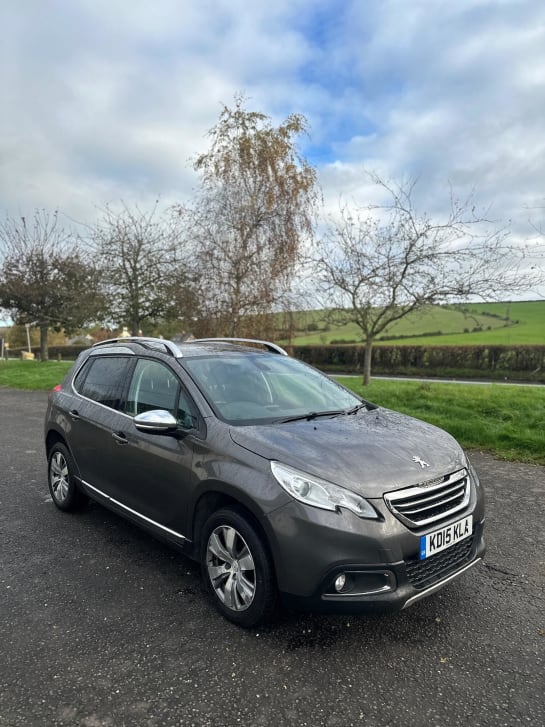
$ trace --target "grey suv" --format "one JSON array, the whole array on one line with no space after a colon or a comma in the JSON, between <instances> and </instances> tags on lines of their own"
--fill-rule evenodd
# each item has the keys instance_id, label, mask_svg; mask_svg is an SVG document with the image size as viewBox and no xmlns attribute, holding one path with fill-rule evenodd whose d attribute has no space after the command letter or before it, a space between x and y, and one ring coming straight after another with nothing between
<instances>
[{"instance_id":1,"label":"grey suv","mask_svg":"<svg viewBox=\"0 0 545 727\"><path fill-rule=\"evenodd\" d=\"M201 563L204 585L219 611L228 619L247 628L271 617L279 600L291 606L342 612L394 611L406 607L458 577L483 557L484 496L477 476L462 449L450 435L430 425L363 400L322 373L294 359L275 344L241 339L206 339L178 345L161 339L134 338L105 341L82 353L61 385L51 391L45 422L49 486L54 504L64 511L77 508L90 497L161 537Z\"/></svg>"}]
</instances>

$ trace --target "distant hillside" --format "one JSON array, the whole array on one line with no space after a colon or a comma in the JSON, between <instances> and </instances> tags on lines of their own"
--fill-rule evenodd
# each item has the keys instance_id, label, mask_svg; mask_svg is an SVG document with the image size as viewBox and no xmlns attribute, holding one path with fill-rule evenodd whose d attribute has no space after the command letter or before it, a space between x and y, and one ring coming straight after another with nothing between
<instances>
[{"instance_id":1,"label":"distant hillside","mask_svg":"<svg viewBox=\"0 0 545 727\"><path fill-rule=\"evenodd\" d=\"M416 344L431 345L498 344L545 344L545 301L525 301L527 302L471 303L453 306L431 306L394 324L378 339L377 343L401 345ZM310 311L300 311L293 314L293 331L291 341L294 345L311 345L331 343L362 343L361 332L355 324L336 325L327 319L326 311ZM277 321L278 330L277 337L281 343L288 344L288 317L284 314L278 314Z\"/></svg>"}]
</instances>

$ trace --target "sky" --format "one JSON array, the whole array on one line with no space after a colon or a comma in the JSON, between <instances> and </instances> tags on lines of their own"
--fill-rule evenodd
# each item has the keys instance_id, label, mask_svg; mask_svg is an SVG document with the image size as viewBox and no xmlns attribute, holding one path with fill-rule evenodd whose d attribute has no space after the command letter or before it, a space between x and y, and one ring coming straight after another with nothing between
<instances>
[{"instance_id":1,"label":"sky","mask_svg":"<svg viewBox=\"0 0 545 727\"><path fill-rule=\"evenodd\" d=\"M449 184L461 198L474 191L476 205L497 221L511 220L514 234L521 240L535 237L535 227L545 226L545 2L535 0L184 0L1 0L0 89L0 216L30 215L35 208L57 209L68 218L91 225L101 207L121 200L146 206L159 197L165 205L190 199L198 182L190 160L208 148L207 132L217 120L223 104L232 105L235 93L245 93L248 108L268 114L278 124L290 113L304 113L310 125L309 137L301 140L301 153L316 167L326 210L336 209L341 199L363 206L373 199L366 170L397 180L418 179L415 194L419 209L440 218L449 202Z\"/></svg>"}]
</instances>

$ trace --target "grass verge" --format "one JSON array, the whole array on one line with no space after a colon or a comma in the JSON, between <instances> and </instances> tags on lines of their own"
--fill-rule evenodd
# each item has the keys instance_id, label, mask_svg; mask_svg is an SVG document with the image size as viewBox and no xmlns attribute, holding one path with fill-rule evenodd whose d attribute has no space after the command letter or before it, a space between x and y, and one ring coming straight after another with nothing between
<instances>
[{"instance_id":1,"label":"grass verge","mask_svg":"<svg viewBox=\"0 0 545 727\"><path fill-rule=\"evenodd\" d=\"M465 448L489 451L502 459L545 464L545 387L524 387L497 385L472 385L372 380L368 387L363 387L359 378L337 377L340 382L360 395L383 406L403 412L434 424L450 432ZM72 364L71 362L10 361L0 361L0 386L32 390L48 390L60 382Z\"/></svg>"},{"instance_id":2,"label":"grass verge","mask_svg":"<svg viewBox=\"0 0 545 727\"><path fill-rule=\"evenodd\" d=\"M361 396L383 406L400 411L431 423L448 431L467 449L486 450L503 459L541 464L545 464L545 387L524 387L497 385L471 385L417 382L372 381L368 387L363 387L359 378L337 377L340 382Z\"/></svg>"},{"instance_id":3,"label":"grass verge","mask_svg":"<svg viewBox=\"0 0 545 727\"><path fill-rule=\"evenodd\" d=\"M73 362L67 362L49 361L45 362L31 361L7 360L9 361L0 361L0 386L31 390L48 390L60 383L71 366Z\"/></svg>"}]
</instances>

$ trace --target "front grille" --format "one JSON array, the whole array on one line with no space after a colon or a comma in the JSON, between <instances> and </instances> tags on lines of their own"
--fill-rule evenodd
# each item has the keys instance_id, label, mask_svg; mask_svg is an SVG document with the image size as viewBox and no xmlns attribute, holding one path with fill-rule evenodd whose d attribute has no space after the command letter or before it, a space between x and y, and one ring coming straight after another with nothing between
<instances>
[{"instance_id":1,"label":"front grille","mask_svg":"<svg viewBox=\"0 0 545 727\"><path fill-rule=\"evenodd\" d=\"M411 528L419 528L449 518L455 513L465 508L469 502L470 494L470 485L469 478L466 468L444 477L385 494L384 498L387 505L394 515L406 525Z\"/></svg>"},{"instance_id":2,"label":"front grille","mask_svg":"<svg viewBox=\"0 0 545 727\"><path fill-rule=\"evenodd\" d=\"M410 562L406 562L406 569L408 580L416 589L420 589L428 587L439 581L462 566L471 559L473 548L474 534L456 544L424 560L419 560Z\"/></svg>"}]
</instances>

